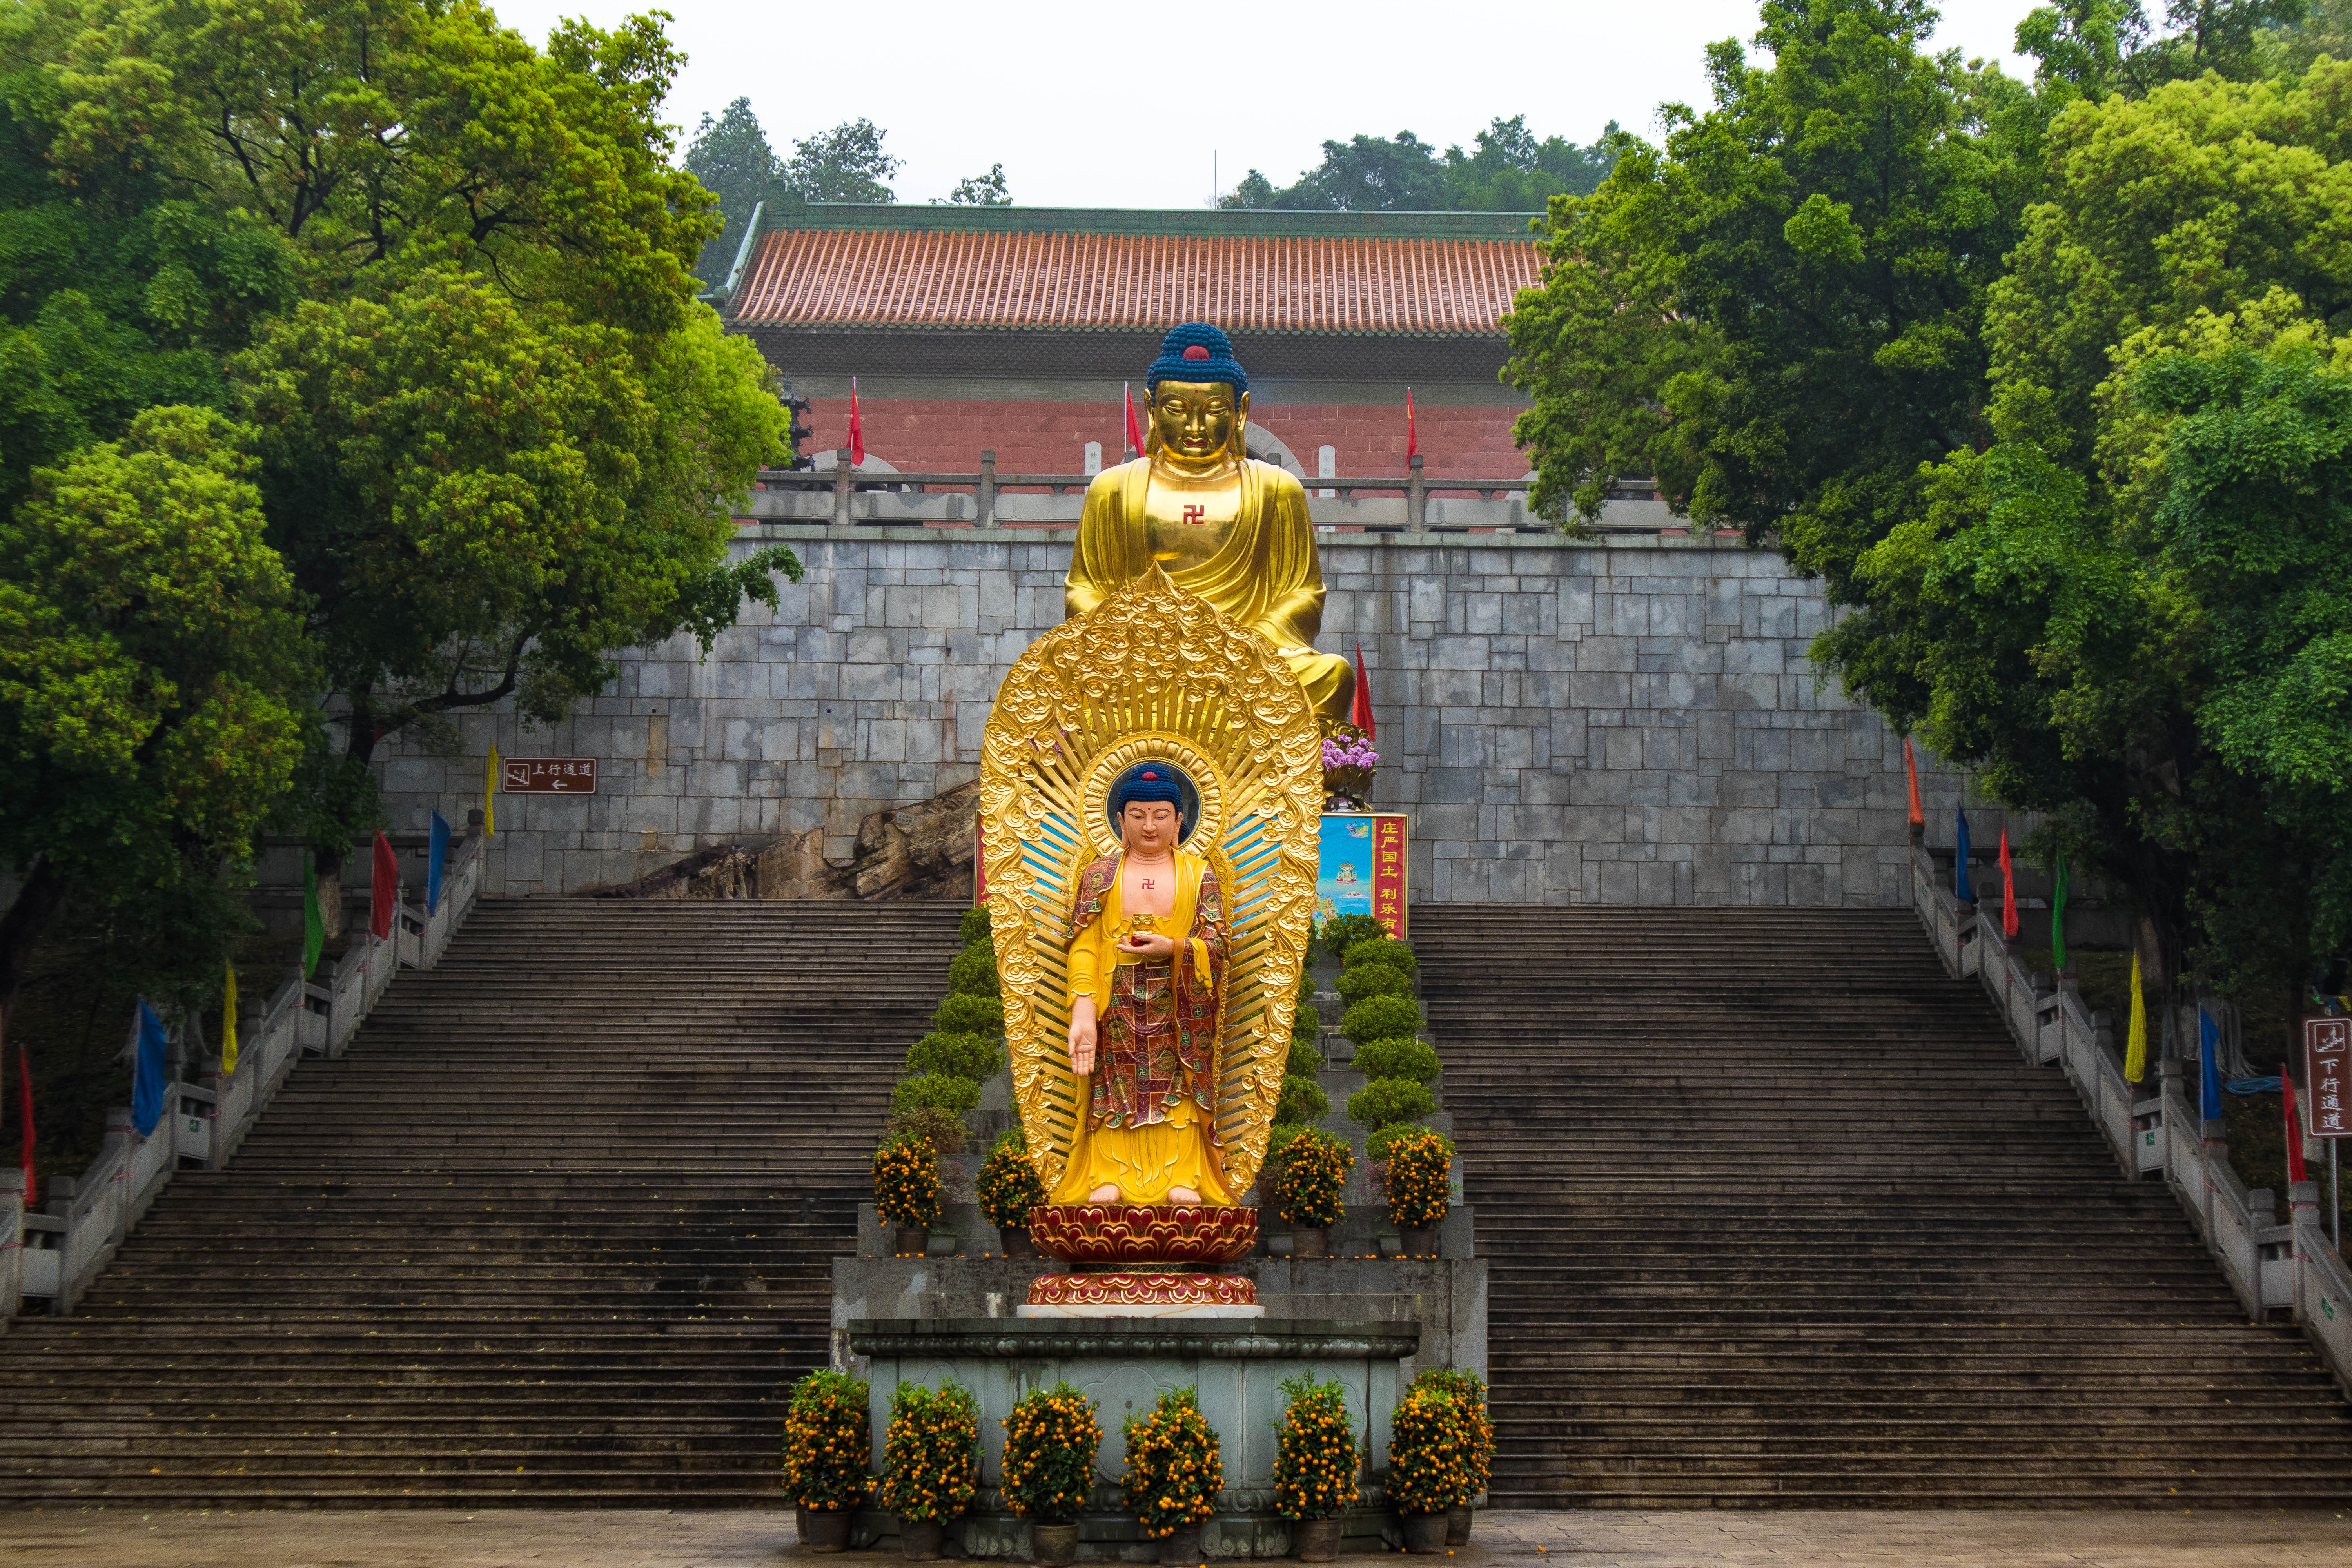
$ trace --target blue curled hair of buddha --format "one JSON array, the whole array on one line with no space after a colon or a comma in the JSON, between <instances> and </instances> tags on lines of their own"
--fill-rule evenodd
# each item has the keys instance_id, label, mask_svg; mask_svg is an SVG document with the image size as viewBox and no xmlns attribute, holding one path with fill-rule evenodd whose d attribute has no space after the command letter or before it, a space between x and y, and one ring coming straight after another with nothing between
<instances>
[{"instance_id":1,"label":"blue curled hair of buddha","mask_svg":"<svg viewBox=\"0 0 2352 1568\"><path fill-rule=\"evenodd\" d=\"M1114 811L1123 812L1128 805L1139 802L1165 802L1176 807L1181 815L1182 808L1182 794L1174 777L1160 770L1148 768L1129 775L1120 783L1114 804Z\"/></svg>"},{"instance_id":2,"label":"blue curled hair of buddha","mask_svg":"<svg viewBox=\"0 0 2352 1568\"><path fill-rule=\"evenodd\" d=\"M1230 340L1221 329L1206 322L1187 322L1171 329L1164 337L1161 352L1147 372L1147 393L1151 393L1163 379L1193 383L1231 383L1237 396L1248 392L1247 375L1234 355ZM1187 349L1205 349L1207 357L1186 358Z\"/></svg>"}]
</instances>

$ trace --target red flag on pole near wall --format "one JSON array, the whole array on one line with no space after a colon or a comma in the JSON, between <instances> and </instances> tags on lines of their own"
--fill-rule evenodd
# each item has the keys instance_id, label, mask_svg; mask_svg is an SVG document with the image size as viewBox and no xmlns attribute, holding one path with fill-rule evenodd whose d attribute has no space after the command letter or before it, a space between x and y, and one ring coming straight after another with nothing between
<instances>
[{"instance_id":1,"label":"red flag on pole near wall","mask_svg":"<svg viewBox=\"0 0 2352 1568\"><path fill-rule=\"evenodd\" d=\"M2298 1122L2295 1088L2289 1065L2283 1063L2280 1068L2286 1154L2286 1176L2290 1184L2308 1180L2303 1149L2303 1131Z\"/></svg>"},{"instance_id":2,"label":"red flag on pole near wall","mask_svg":"<svg viewBox=\"0 0 2352 1568\"><path fill-rule=\"evenodd\" d=\"M28 1054L20 1044L17 1051L20 1069L22 1148L21 1163L23 1174L23 1202L26 1210L32 1209L37 1201L35 1164L36 1134L33 1093Z\"/></svg>"},{"instance_id":3,"label":"red flag on pole near wall","mask_svg":"<svg viewBox=\"0 0 2352 1568\"><path fill-rule=\"evenodd\" d=\"M2003 894L2002 931L2005 937L2013 938L2019 933L2019 921L2010 847L2004 824L2001 833L1999 861L2002 874Z\"/></svg>"},{"instance_id":4,"label":"red flag on pole near wall","mask_svg":"<svg viewBox=\"0 0 2352 1568\"><path fill-rule=\"evenodd\" d=\"M374 839L371 881L372 915L371 929L374 937L381 941L393 933L398 877L397 857L386 836L380 829Z\"/></svg>"},{"instance_id":5,"label":"red flag on pole near wall","mask_svg":"<svg viewBox=\"0 0 2352 1568\"><path fill-rule=\"evenodd\" d=\"M1906 766L1908 804L1908 822L1914 826L1924 826L1924 818L1912 745L1907 735L1903 740L1904 759Z\"/></svg>"},{"instance_id":6,"label":"red flag on pole near wall","mask_svg":"<svg viewBox=\"0 0 2352 1568\"><path fill-rule=\"evenodd\" d=\"M1407 425L1407 442L1406 458L1408 465L1412 458L1418 454L1417 430L1413 399L1412 389L1408 385L1406 403Z\"/></svg>"},{"instance_id":7,"label":"red flag on pole near wall","mask_svg":"<svg viewBox=\"0 0 2352 1568\"><path fill-rule=\"evenodd\" d=\"M1356 676L1351 710L1350 723L1362 731L1368 740L1374 737L1374 720L1360 639L1356 644Z\"/></svg>"},{"instance_id":8,"label":"red flag on pole near wall","mask_svg":"<svg viewBox=\"0 0 2352 1568\"><path fill-rule=\"evenodd\" d=\"M1144 437L1131 396L1131 384L1123 383L1125 437L1129 451L1140 457L1144 450Z\"/></svg>"},{"instance_id":9,"label":"red flag on pole near wall","mask_svg":"<svg viewBox=\"0 0 2352 1568\"><path fill-rule=\"evenodd\" d=\"M866 455L856 377L854 376L850 401L848 428L848 442L853 466L862 466Z\"/></svg>"}]
</instances>

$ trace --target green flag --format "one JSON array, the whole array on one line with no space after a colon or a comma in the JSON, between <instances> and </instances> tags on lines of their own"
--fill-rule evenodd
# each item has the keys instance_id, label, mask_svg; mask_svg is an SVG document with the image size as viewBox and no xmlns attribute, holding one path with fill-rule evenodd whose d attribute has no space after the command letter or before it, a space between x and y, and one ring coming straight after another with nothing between
<instances>
[{"instance_id":1,"label":"green flag","mask_svg":"<svg viewBox=\"0 0 2352 1568\"><path fill-rule=\"evenodd\" d=\"M319 901L313 856L306 850L303 860L304 915L304 933L302 952L302 974L307 982L316 966L322 950L325 938L323 919Z\"/></svg>"},{"instance_id":2,"label":"green flag","mask_svg":"<svg viewBox=\"0 0 2352 1568\"><path fill-rule=\"evenodd\" d=\"M2065 940L2065 910L2068 889L2069 870L2062 849L2056 858L2053 898L2052 941L2054 970L2064 971L2068 962Z\"/></svg>"}]
</instances>

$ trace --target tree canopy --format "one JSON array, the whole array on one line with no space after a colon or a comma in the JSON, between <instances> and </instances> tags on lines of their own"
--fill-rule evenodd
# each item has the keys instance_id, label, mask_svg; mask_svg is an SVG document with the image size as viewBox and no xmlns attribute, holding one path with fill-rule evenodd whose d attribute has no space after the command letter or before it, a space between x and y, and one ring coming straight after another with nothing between
<instances>
[{"instance_id":1,"label":"tree canopy","mask_svg":"<svg viewBox=\"0 0 2352 1568\"><path fill-rule=\"evenodd\" d=\"M1538 141L1520 116L1496 119L1474 138L1474 151L1452 145L1443 151L1405 130L1390 138L1357 134L1346 142L1326 141L1322 163L1288 187L1279 187L1254 167L1219 205L1236 209L1534 211L1556 195L1589 194L1609 171L1614 121L1591 147L1580 147L1556 135Z\"/></svg>"},{"instance_id":2,"label":"tree canopy","mask_svg":"<svg viewBox=\"0 0 2352 1568\"><path fill-rule=\"evenodd\" d=\"M780 549L730 562L730 509L761 464L782 457L787 419L759 355L698 301L691 263L719 227L716 198L677 162L661 107L680 58L650 16L604 29L567 21L538 50L468 0L0 0L0 526L10 544L0 575L1 851L29 890L69 889L102 901L222 875L268 819L294 826L331 861L379 816L364 764L385 737L495 700L548 721L609 679L616 648L688 630L707 641L798 563ZM19 899L0 932L0 1007L41 922L65 898ZM143 584L125 607L89 585L106 570Z\"/></svg>"},{"instance_id":3,"label":"tree canopy","mask_svg":"<svg viewBox=\"0 0 2352 1568\"><path fill-rule=\"evenodd\" d=\"M1514 378L1535 400L1518 426L1540 472L1537 504L1591 515L1619 477L1646 473L1691 517L1738 527L1824 582L1840 616L1814 645L1817 666L1958 763L2005 805L2049 814L2044 840L2124 888L2147 921L2147 955L2161 976L2276 990L2352 945L2352 868L2342 843L2352 780L2327 759L2352 753L2341 574L2344 412L2352 385L2352 299L2337 229L2350 209L2352 68L2301 45L2329 21L2277 0L2179 2L2158 26L2135 6L2075 0L2032 13L2018 34L2040 67L2032 84L1927 46L1936 14L1918 0L1776 0L1762 5L1755 60L1735 41L1709 47L1710 106L1668 106L1662 145L1618 137L1612 172L1590 196L1550 203L1543 278L1510 315Z\"/></svg>"}]
</instances>

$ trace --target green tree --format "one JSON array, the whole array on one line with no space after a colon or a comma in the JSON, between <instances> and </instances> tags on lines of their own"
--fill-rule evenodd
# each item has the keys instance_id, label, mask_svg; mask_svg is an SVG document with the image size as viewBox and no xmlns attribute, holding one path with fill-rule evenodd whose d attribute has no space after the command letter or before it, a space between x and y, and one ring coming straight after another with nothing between
<instances>
[{"instance_id":1,"label":"green tree","mask_svg":"<svg viewBox=\"0 0 2352 1568\"><path fill-rule=\"evenodd\" d=\"M1497 118L1475 136L1471 153L1456 145L1441 151L1405 130L1390 139L1362 135L1323 142L1323 162L1287 188L1278 187L1255 168L1219 202L1233 209L1533 211L1555 195L1589 194L1608 173L1616 128L1612 121L1601 141L1586 149L1555 135L1538 142L1521 117Z\"/></svg>"},{"instance_id":2,"label":"green tree","mask_svg":"<svg viewBox=\"0 0 2352 1568\"><path fill-rule=\"evenodd\" d=\"M0 528L0 856L23 877L16 900L0 918L0 1010L13 1005L34 945L76 892L110 906L213 879L223 860L241 860L253 834L289 781L302 748L302 696L317 680L315 653L303 633L298 595L280 558L268 544L252 460L240 450L244 434L212 411L165 406L140 413L123 441L88 446L58 468L35 469L26 495Z\"/></svg>"},{"instance_id":3,"label":"green tree","mask_svg":"<svg viewBox=\"0 0 2352 1568\"><path fill-rule=\"evenodd\" d=\"M782 176L784 186L798 200L808 202L890 204L897 199L889 184L903 163L881 150L887 132L862 116L794 143L793 155L784 163Z\"/></svg>"},{"instance_id":4,"label":"green tree","mask_svg":"<svg viewBox=\"0 0 2352 1568\"><path fill-rule=\"evenodd\" d=\"M754 208L773 195L782 167L746 98L737 98L716 121L705 113L685 156L685 169L718 199L724 226L717 237L706 243L696 266L696 275L708 288L723 288Z\"/></svg>"},{"instance_id":5,"label":"green tree","mask_svg":"<svg viewBox=\"0 0 2352 1568\"><path fill-rule=\"evenodd\" d=\"M1012 205L1003 164L997 162L986 174L967 177L960 181L947 200L948 205L997 206Z\"/></svg>"},{"instance_id":6,"label":"green tree","mask_svg":"<svg viewBox=\"0 0 2352 1568\"><path fill-rule=\"evenodd\" d=\"M2304 19L2307 0L2168 0L2164 10L2170 32L2158 32L2137 0L2062 0L2032 12L2017 26L2017 50L2038 60L2037 84L2053 106L2076 97L2143 96L2168 81L2194 79L2209 71L2241 80L2256 75L2261 67L2264 32L2294 27Z\"/></svg>"},{"instance_id":7,"label":"green tree","mask_svg":"<svg viewBox=\"0 0 2352 1568\"><path fill-rule=\"evenodd\" d=\"M257 426L274 539L312 604L331 687L350 706L348 757L364 763L381 739L417 721L513 697L527 718L551 721L613 678L612 650L690 631L705 644L732 621L745 595L775 603L772 572L801 574L789 551L776 547L724 565L731 513L760 464L781 452L784 416L754 348L700 310L672 332L640 341L614 327L529 309L483 278L426 273L388 299L307 304L273 327L236 368L239 408Z\"/></svg>"}]
</instances>

